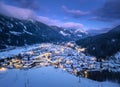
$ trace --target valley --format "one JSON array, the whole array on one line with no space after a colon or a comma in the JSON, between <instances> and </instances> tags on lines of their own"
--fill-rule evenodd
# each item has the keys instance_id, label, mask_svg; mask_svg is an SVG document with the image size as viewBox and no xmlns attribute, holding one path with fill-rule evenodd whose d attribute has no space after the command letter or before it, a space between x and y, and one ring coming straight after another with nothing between
<instances>
[{"instance_id":1,"label":"valley","mask_svg":"<svg viewBox=\"0 0 120 87\"><path fill-rule=\"evenodd\" d=\"M0 61L0 72L3 73L7 71L16 70L14 71L19 70L22 72L25 70L27 72L38 69L44 69L45 66L47 68L51 67L58 70L62 70L64 72L68 73L81 79L84 77L85 78L93 79L93 80L97 81L104 82L108 80L115 82L120 82L120 80L118 76L119 74L120 72L120 62L116 60L117 61L110 59L112 60L106 60L102 59L102 62L96 60L98 59L92 56L86 56L88 55L84 54L85 48L82 48L72 42L67 42L69 43L55 44L49 43L37 44L32 46L17 48L3 52L0 53L1 58ZM105 74L106 78L106 79L102 76L101 80L99 76L103 75L104 74L99 74L99 72L103 72ZM111 73L111 75L115 77L114 78L110 78L106 75L110 73ZM96 79L93 78L95 73L98 75ZM116 77L114 73L118 74ZM5 55L6 53L6 56L2 56ZM104 72L105 70L106 74ZM110 79L107 79L108 78ZM114 79L115 78L117 79Z\"/></svg>"}]
</instances>

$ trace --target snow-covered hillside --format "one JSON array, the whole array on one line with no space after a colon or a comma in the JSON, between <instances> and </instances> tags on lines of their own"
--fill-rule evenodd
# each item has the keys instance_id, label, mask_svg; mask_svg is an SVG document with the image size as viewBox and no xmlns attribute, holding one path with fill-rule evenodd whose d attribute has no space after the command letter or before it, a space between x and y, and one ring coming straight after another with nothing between
<instances>
[{"instance_id":1,"label":"snow-covered hillside","mask_svg":"<svg viewBox=\"0 0 120 87\"><path fill-rule=\"evenodd\" d=\"M89 79L76 77L61 70L53 68L54 67L40 67L42 68L37 68L26 70L20 70L16 69L6 70L2 72L0 72L0 80L2 87L7 87L11 86L12 87L51 87L49 86L56 87L119 87L119 84L107 81L103 82L99 82L90 80Z\"/></svg>"},{"instance_id":2,"label":"snow-covered hillside","mask_svg":"<svg viewBox=\"0 0 120 87\"><path fill-rule=\"evenodd\" d=\"M14 18L1 15L0 16L0 49L8 48L10 46L21 46L30 45L38 43L47 42L58 42L67 40L68 39L57 31L53 29L47 25L43 23L37 21L25 20L21 20Z\"/></svg>"}]
</instances>

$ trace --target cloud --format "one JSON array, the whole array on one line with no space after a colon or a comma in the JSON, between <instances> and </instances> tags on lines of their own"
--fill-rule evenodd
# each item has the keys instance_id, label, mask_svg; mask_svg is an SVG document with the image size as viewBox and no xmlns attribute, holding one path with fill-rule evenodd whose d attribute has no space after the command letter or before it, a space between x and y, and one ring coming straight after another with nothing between
<instances>
[{"instance_id":1,"label":"cloud","mask_svg":"<svg viewBox=\"0 0 120 87\"><path fill-rule=\"evenodd\" d=\"M97 10L93 13L97 15L97 17L102 18L108 20L108 19L112 20L116 20L120 19L120 0L108 0L104 5L102 8L97 9Z\"/></svg>"},{"instance_id":2,"label":"cloud","mask_svg":"<svg viewBox=\"0 0 120 87\"><path fill-rule=\"evenodd\" d=\"M73 22L69 22L63 23L62 21L58 20L52 19L48 17L38 15L33 11L29 9L21 8L9 5L2 3L0 3L1 8L0 9L0 14L5 15L11 17L17 18L23 20L28 20L29 19L39 21L46 24L51 26L52 25L53 25L65 28L70 28L83 29L84 28L82 24Z\"/></svg>"},{"instance_id":3,"label":"cloud","mask_svg":"<svg viewBox=\"0 0 120 87\"><path fill-rule=\"evenodd\" d=\"M44 23L48 25L54 25L61 26L62 24L62 22L58 20L52 19L48 17L41 16L37 16L37 19L36 20Z\"/></svg>"},{"instance_id":4,"label":"cloud","mask_svg":"<svg viewBox=\"0 0 120 87\"><path fill-rule=\"evenodd\" d=\"M0 14L2 14L8 16L14 17L20 19L34 19L35 15L35 14L32 10L20 8L14 6L3 4L5 3L0 3L0 7L1 5L0 10Z\"/></svg>"},{"instance_id":5,"label":"cloud","mask_svg":"<svg viewBox=\"0 0 120 87\"><path fill-rule=\"evenodd\" d=\"M102 17L92 17L87 20L94 20L107 22L113 22L113 20L104 18Z\"/></svg>"},{"instance_id":6,"label":"cloud","mask_svg":"<svg viewBox=\"0 0 120 87\"><path fill-rule=\"evenodd\" d=\"M41 7L40 6L39 2L36 0L8 0L8 2L13 2L11 3L19 7L24 8L35 10L40 10ZM7 2L3 0L1 0L4 2Z\"/></svg>"},{"instance_id":7,"label":"cloud","mask_svg":"<svg viewBox=\"0 0 120 87\"><path fill-rule=\"evenodd\" d=\"M54 24L56 24L60 21L56 20L53 20L47 17L37 15L35 12L29 9L21 8L9 5L2 3L0 3L1 8L0 9L0 14L6 15L7 16L16 18L21 19L27 20L30 19L40 21L49 25ZM11 10L12 8L12 12Z\"/></svg>"},{"instance_id":8,"label":"cloud","mask_svg":"<svg viewBox=\"0 0 120 87\"><path fill-rule=\"evenodd\" d=\"M39 16L38 21L40 21L46 24L51 26L52 25L58 26L61 27L68 29L79 29L84 30L84 25L80 23L72 22L66 22L64 23L58 20L54 20L47 17Z\"/></svg>"},{"instance_id":9,"label":"cloud","mask_svg":"<svg viewBox=\"0 0 120 87\"><path fill-rule=\"evenodd\" d=\"M66 22L68 23L64 23L62 26L62 27L67 28L72 28L83 29L83 24L71 22Z\"/></svg>"},{"instance_id":10,"label":"cloud","mask_svg":"<svg viewBox=\"0 0 120 87\"><path fill-rule=\"evenodd\" d=\"M65 6L62 6L63 11L68 14L72 15L73 17L78 18L82 16L90 14L90 12L85 12L78 10L73 10L69 9Z\"/></svg>"}]
</instances>

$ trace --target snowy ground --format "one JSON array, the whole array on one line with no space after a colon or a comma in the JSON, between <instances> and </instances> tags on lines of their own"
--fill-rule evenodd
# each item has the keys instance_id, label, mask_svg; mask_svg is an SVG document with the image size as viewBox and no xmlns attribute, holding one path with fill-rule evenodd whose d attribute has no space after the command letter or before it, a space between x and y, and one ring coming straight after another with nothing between
<instances>
[{"instance_id":1,"label":"snowy ground","mask_svg":"<svg viewBox=\"0 0 120 87\"><path fill-rule=\"evenodd\" d=\"M31 50L37 47L38 44L29 46L24 47L26 46L22 47L17 47L11 50L7 50L2 52L0 52L0 59L2 59L8 57L17 55L22 52L26 51Z\"/></svg>"},{"instance_id":2,"label":"snowy ground","mask_svg":"<svg viewBox=\"0 0 120 87\"><path fill-rule=\"evenodd\" d=\"M67 72L57 69L56 69L52 67L43 67L41 68L35 68L28 70L16 70L18 69L7 70L3 72L0 72L0 86L3 87L120 87L119 84L110 82L98 82L90 80L89 79L76 77L72 75L67 73Z\"/></svg>"}]
</instances>

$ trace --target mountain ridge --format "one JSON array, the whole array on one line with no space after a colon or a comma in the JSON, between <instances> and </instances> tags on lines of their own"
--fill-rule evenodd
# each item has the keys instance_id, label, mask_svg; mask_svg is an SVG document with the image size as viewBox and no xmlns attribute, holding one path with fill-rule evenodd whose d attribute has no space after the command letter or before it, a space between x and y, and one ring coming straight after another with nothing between
<instances>
[{"instance_id":1,"label":"mountain ridge","mask_svg":"<svg viewBox=\"0 0 120 87\"><path fill-rule=\"evenodd\" d=\"M77 44L81 46L86 48L86 53L87 53L91 55L95 56L99 58L106 58L111 56L116 53L120 50L120 25L116 27L106 33L104 33L99 35L88 37L87 38L76 41Z\"/></svg>"},{"instance_id":2,"label":"mountain ridge","mask_svg":"<svg viewBox=\"0 0 120 87\"><path fill-rule=\"evenodd\" d=\"M30 45L31 44L39 43L44 42L50 42L63 41L67 39L63 36L63 35L59 33L55 30L51 28L47 25L43 23L37 21L25 20L21 20L14 18L1 15L0 16L0 44L1 42L0 47L0 49L6 48L8 46L22 46L26 44Z\"/></svg>"}]
</instances>

